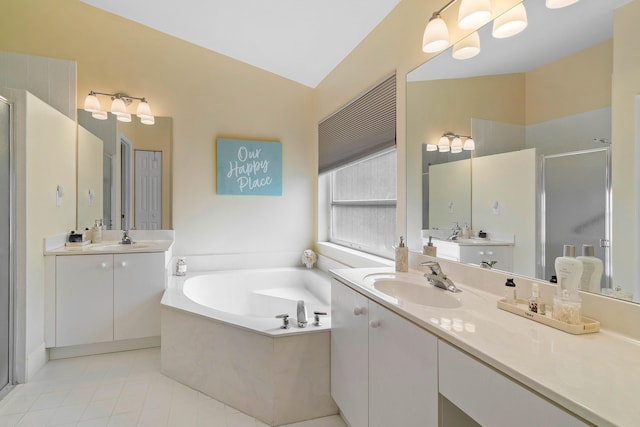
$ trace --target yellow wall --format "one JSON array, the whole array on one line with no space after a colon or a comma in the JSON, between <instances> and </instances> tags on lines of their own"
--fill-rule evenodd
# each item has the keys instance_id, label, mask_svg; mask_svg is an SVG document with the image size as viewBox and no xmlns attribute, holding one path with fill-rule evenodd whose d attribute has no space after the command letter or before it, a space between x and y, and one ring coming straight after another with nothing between
<instances>
[{"instance_id":1,"label":"yellow wall","mask_svg":"<svg viewBox=\"0 0 640 427\"><path fill-rule=\"evenodd\" d=\"M562 59L540 67L526 73L526 124L533 124L571 115L590 111L611 105L611 79L613 68L613 40L608 40Z\"/></svg>"},{"instance_id":2,"label":"yellow wall","mask_svg":"<svg viewBox=\"0 0 640 427\"><path fill-rule=\"evenodd\" d=\"M95 220L103 217L103 141L99 138L81 126L78 126L77 173L77 229L91 228L95 224ZM90 199L89 190L93 190L95 195L92 201Z\"/></svg>"},{"instance_id":3,"label":"yellow wall","mask_svg":"<svg viewBox=\"0 0 640 427\"><path fill-rule=\"evenodd\" d=\"M173 117L173 227L177 230L175 253L180 254L202 254L254 252L300 251L311 245L315 237L315 205L317 155L316 132L313 117L313 90L309 88L224 56L198 47L89 6L77 0L3 0L0 6L0 50L77 60L78 106L82 105L85 96L91 90L147 97L155 115ZM217 196L215 184L215 138L220 136L279 141L283 144L283 197L236 196Z\"/></svg>"}]
</instances>

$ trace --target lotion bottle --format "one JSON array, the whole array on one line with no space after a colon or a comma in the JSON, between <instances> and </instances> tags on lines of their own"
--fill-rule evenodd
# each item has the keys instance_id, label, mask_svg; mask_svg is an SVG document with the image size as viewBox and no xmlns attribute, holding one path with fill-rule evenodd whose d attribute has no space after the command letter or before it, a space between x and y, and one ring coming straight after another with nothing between
<instances>
[{"instance_id":1,"label":"lotion bottle","mask_svg":"<svg viewBox=\"0 0 640 427\"><path fill-rule=\"evenodd\" d=\"M582 245L582 256L575 257L583 264L583 271L580 283L580 289L587 291L599 293L601 290L601 280L604 269L603 261L594 256L594 247L591 245Z\"/></svg>"},{"instance_id":2,"label":"lotion bottle","mask_svg":"<svg viewBox=\"0 0 640 427\"><path fill-rule=\"evenodd\" d=\"M400 241L399 245L395 249L395 268L397 272L408 272L408 248L405 244L402 236L400 236Z\"/></svg>"},{"instance_id":3,"label":"lotion bottle","mask_svg":"<svg viewBox=\"0 0 640 427\"><path fill-rule=\"evenodd\" d=\"M556 258L555 263L555 268L558 281L557 295L554 299L553 318L571 324L578 324L581 320L581 301L578 292L583 271L583 264L575 258L575 247L572 245L565 245L563 250L564 256Z\"/></svg>"}]
</instances>

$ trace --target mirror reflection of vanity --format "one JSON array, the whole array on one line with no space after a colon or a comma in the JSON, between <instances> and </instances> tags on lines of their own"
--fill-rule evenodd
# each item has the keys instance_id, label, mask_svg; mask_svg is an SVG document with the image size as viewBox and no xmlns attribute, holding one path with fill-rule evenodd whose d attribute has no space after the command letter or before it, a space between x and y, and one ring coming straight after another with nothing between
<instances>
[{"instance_id":1,"label":"mirror reflection of vanity","mask_svg":"<svg viewBox=\"0 0 640 427\"><path fill-rule=\"evenodd\" d=\"M82 229L92 227L97 219L103 219L106 229L172 229L172 190L171 185L172 163L172 119L168 117L155 117L155 125L144 125L135 120L128 123L118 122L111 113L106 120L98 120L91 117L91 113L78 109L78 159L77 228Z\"/></svg>"},{"instance_id":2,"label":"mirror reflection of vanity","mask_svg":"<svg viewBox=\"0 0 640 427\"><path fill-rule=\"evenodd\" d=\"M540 1L524 0L530 24L525 31L509 39L492 39L490 24L480 30L481 50L479 56L463 61L451 58L451 47L407 75L407 218L408 244L412 250L421 251L429 236L447 243L453 227L468 225L476 238L480 229L488 234L488 242L512 243L512 264L507 268L499 262L493 267L523 276L549 280L554 273L553 260L562 254L563 244L573 244L580 256L583 243L594 246L595 256L603 261L606 270L601 283L602 292L611 295L617 286L624 288L614 296L627 298L635 293L635 282L614 273L610 246L612 214L611 183L612 117L613 26L613 9L628 2L624 0L607 2L583 1L564 9L550 10ZM442 135L447 132L474 137L475 150L458 153L431 151ZM579 15L586 22L576 22Z\"/></svg>"}]
</instances>

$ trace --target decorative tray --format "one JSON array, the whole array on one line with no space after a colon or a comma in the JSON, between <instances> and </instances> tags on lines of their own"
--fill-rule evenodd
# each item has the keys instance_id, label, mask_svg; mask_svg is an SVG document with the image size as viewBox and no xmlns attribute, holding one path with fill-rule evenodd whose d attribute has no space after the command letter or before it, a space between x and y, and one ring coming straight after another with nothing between
<instances>
[{"instance_id":1,"label":"decorative tray","mask_svg":"<svg viewBox=\"0 0 640 427\"><path fill-rule=\"evenodd\" d=\"M586 317L581 317L581 323L571 324L558 320L552 318L552 307L547 306L545 315L529 311L528 305L528 301L523 299L517 299L515 304L508 303L504 298L497 302L498 309L499 308L526 318L555 328L571 334L585 334L598 332L601 324L597 321Z\"/></svg>"}]
</instances>

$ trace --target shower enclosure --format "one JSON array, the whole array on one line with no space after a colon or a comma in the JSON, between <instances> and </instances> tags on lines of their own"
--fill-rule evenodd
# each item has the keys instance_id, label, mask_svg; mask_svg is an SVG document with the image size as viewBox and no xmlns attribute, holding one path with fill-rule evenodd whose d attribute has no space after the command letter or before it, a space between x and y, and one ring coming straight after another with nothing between
<instances>
[{"instance_id":1,"label":"shower enclosure","mask_svg":"<svg viewBox=\"0 0 640 427\"><path fill-rule=\"evenodd\" d=\"M11 187L12 183L11 174L11 105L4 99L0 97L0 398L6 394L13 380L12 376L13 350L12 318L13 314L12 307L12 272L11 263L12 255L11 246L12 242L11 229Z\"/></svg>"},{"instance_id":2,"label":"shower enclosure","mask_svg":"<svg viewBox=\"0 0 640 427\"><path fill-rule=\"evenodd\" d=\"M542 179L541 218L542 222L541 245L541 278L548 280L555 274L555 258L563 255L563 246L567 244L576 246L576 256L582 255L582 245L593 245L594 255L604 262L604 272L601 282L601 289L610 287L611 268L610 264L610 209L611 203L610 170L610 147L605 148L580 151L544 156L542 164Z\"/></svg>"}]
</instances>

